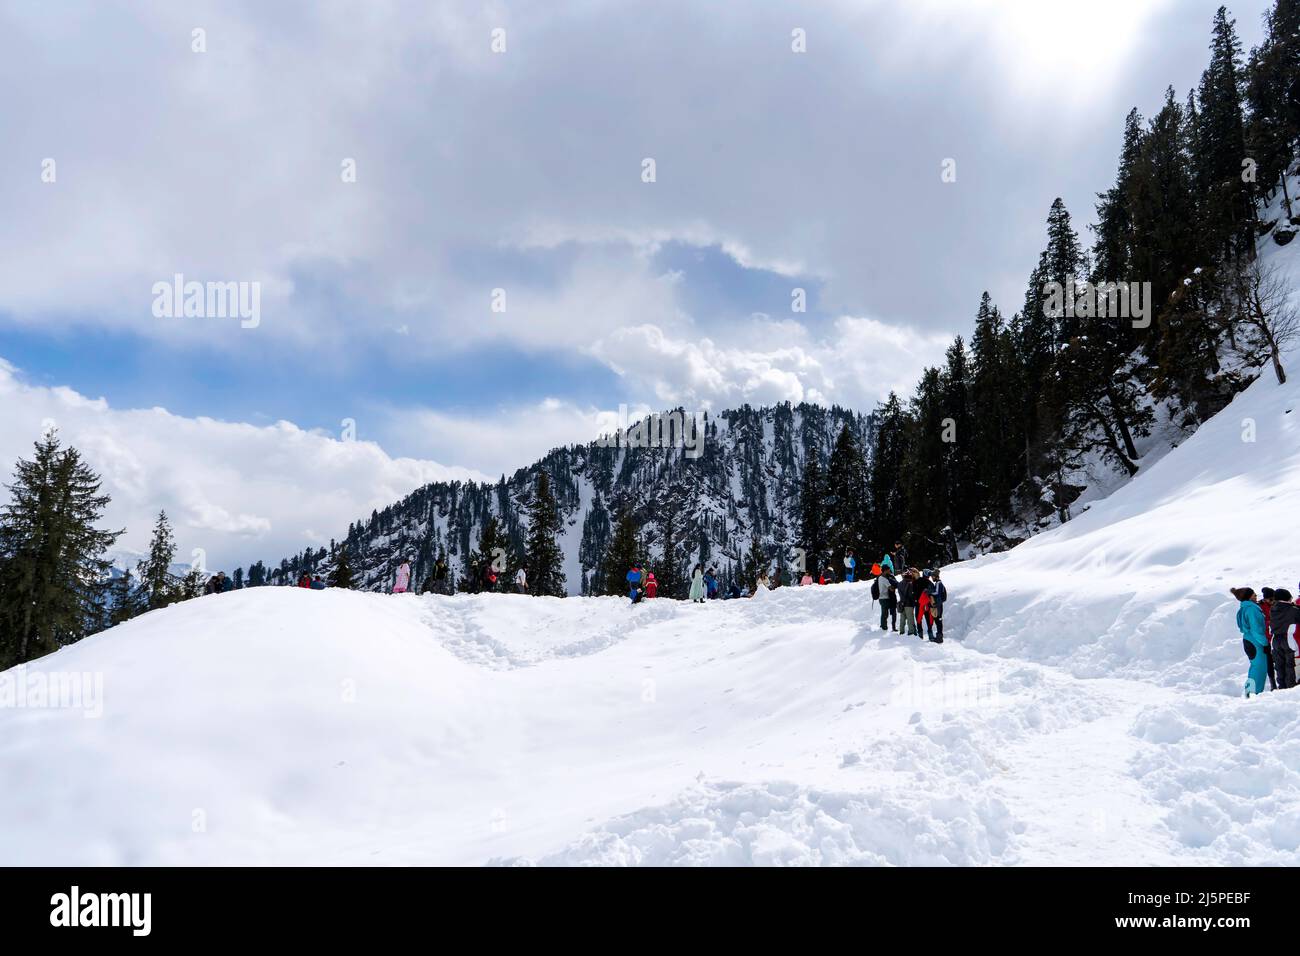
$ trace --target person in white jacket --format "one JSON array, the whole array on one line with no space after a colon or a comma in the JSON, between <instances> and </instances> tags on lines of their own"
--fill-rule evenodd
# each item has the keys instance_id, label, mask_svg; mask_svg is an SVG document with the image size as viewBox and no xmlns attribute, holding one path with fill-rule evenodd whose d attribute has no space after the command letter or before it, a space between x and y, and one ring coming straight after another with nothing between
<instances>
[{"instance_id":1,"label":"person in white jacket","mask_svg":"<svg viewBox=\"0 0 1300 956\"><path fill-rule=\"evenodd\" d=\"M515 587L517 592L522 594L528 591L525 569L521 566L517 571L515 578Z\"/></svg>"}]
</instances>

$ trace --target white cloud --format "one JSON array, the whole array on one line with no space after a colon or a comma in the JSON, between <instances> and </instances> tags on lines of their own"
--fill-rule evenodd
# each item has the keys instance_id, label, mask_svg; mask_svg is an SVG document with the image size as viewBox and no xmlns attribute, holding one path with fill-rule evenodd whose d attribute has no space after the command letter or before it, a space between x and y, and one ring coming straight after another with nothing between
<instances>
[{"instance_id":1,"label":"white cloud","mask_svg":"<svg viewBox=\"0 0 1300 956\"><path fill-rule=\"evenodd\" d=\"M104 526L127 529L118 545L127 550L145 550L157 511L165 508L176 527L180 561L188 561L193 548L203 548L210 568L228 568L260 558L272 561L344 534L349 523L393 502L427 482L445 479L483 479L481 473L411 458L393 458L371 441L343 441L281 421L267 427L179 416L162 409L114 409L101 399L90 399L66 388L49 388L26 384L14 367L0 360L0 403L7 411L0 421L0 472L8 481L14 461L31 457L32 445L46 422L57 426L63 442L79 449L89 464L103 476L105 492L113 498Z\"/></svg>"}]
</instances>

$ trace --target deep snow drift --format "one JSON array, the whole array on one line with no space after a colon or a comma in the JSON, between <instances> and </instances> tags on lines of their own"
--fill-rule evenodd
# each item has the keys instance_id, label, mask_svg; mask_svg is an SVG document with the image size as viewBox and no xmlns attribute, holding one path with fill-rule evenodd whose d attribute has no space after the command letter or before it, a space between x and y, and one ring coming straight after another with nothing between
<instances>
[{"instance_id":1,"label":"deep snow drift","mask_svg":"<svg viewBox=\"0 0 1300 956\"><path fill-rule=\"evenodd\" d=\"M1245 670L1228 585L1291 585L1300 574L1300 554L1288 532L1300 511L1300 388L1264 377L1188 441L1079 518L1012 551L948 568L950 641L941 646L880 632L866 584L783 590L705 606L659 600L631 608L624 599L535 599L510 595L423 597L265 588L206 597L157 611L0 677L9 687L82 672L102 677L101 716L52 707L0 706L0 858L4 864L332 863L1115 864L1300 863L1300 690L1239 700Z\"/></svg>"}]
</instances>

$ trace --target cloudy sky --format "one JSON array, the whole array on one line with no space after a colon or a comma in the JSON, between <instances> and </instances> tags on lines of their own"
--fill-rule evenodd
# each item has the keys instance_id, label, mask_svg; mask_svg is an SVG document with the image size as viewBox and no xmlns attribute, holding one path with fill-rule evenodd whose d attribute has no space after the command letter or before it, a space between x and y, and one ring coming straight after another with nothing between
<instances>
[{"instance_id":1,"label":"cloudy sky","mask_svg":"<svg viewBox=\"0 0 1300 956\"><path fill-rule=\"evenodd\" d=\"M1153 114L1170 83L1183 95L1204 68L1215 0L843 0L820 2L382 2L62 3L0 2L0 473L52 422L103 471L127 546L144 547L151 513L165 506L176 521L183 551L202 546L214 567L279 556L343 533L348 522L436 477L499 475L562 443L592 438L619 406L721 408L745 402L832 401L867 409L892 389L907 391L955 334L968 334L983 289L1011 313L1043 243L1047 207L1060 195L1082 226L1091 220L1094 194L1112 181L1127 109ZM156 282L257 282L259 320L155 314ZM1232 5L1246 48L1258 40L1265 0Z\"/></svg>"}]
</instances>

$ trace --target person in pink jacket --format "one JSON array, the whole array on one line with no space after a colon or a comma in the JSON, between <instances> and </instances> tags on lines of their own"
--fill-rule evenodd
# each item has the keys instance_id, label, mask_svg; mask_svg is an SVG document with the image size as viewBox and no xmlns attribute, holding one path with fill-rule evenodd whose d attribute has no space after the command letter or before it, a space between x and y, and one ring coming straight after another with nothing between
<instances>
[{"instance_id":1,"label":"person in pink jacket","mask_svg":"<svg viewBox=\"0 0 1300 956\"><path fill-rule=\"evenodd\" d=\"M393 589L393 594L404 593L408 590L411 577L411 569L408 562L404 560L397 570L395 582Z\"/></svg>"}]
</instances>

